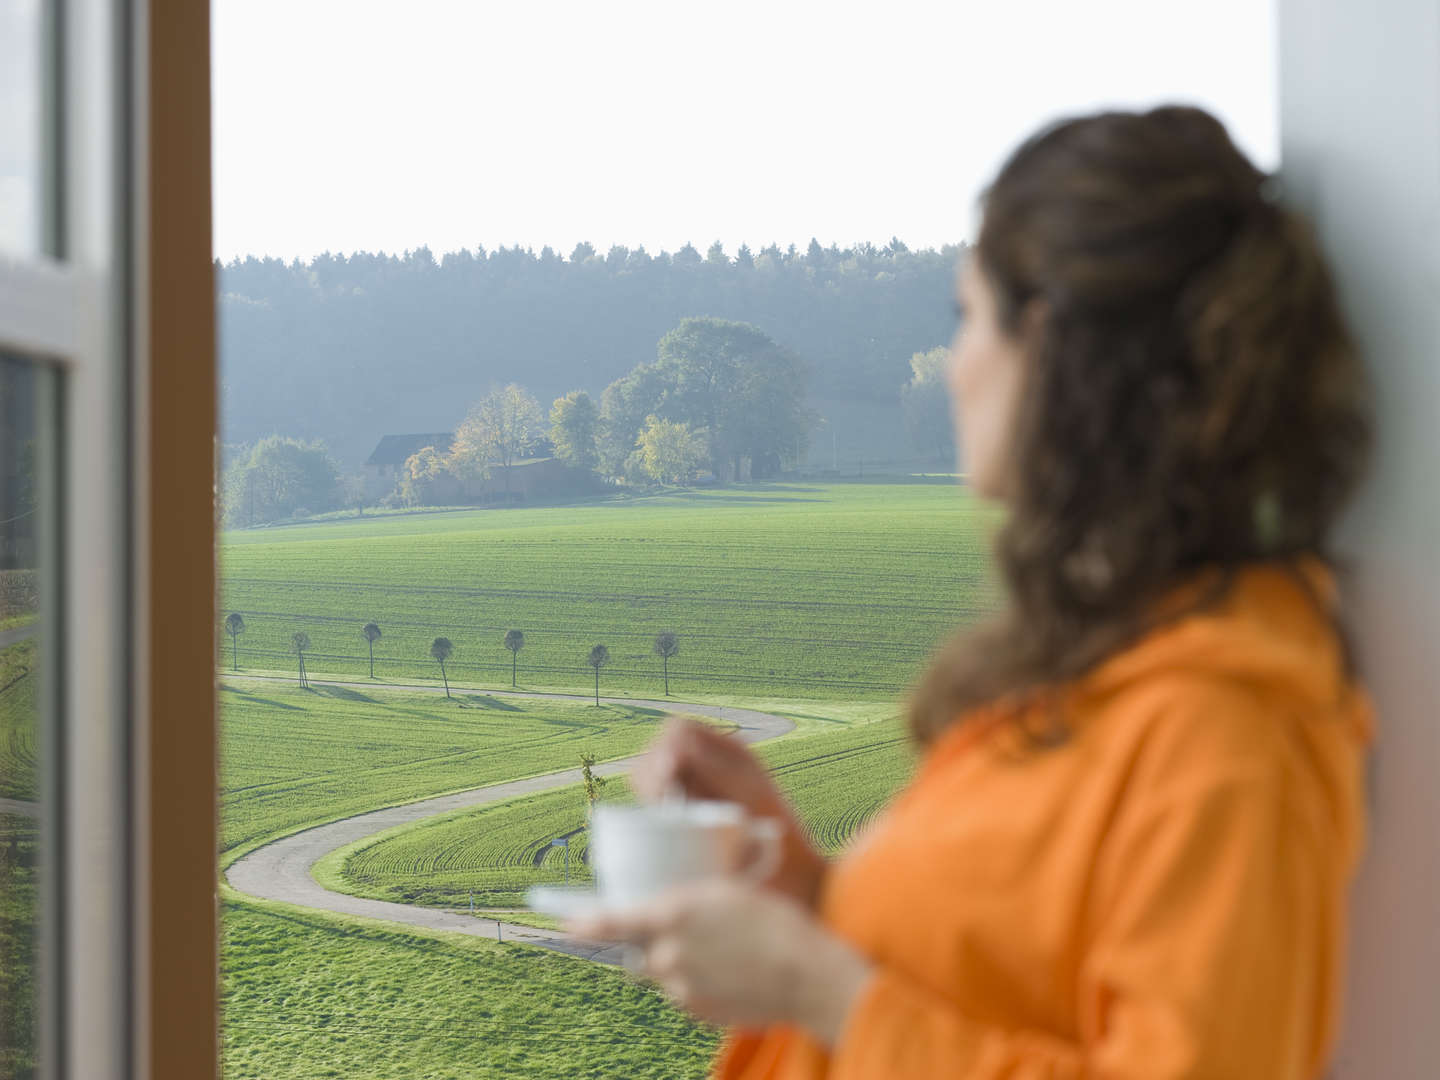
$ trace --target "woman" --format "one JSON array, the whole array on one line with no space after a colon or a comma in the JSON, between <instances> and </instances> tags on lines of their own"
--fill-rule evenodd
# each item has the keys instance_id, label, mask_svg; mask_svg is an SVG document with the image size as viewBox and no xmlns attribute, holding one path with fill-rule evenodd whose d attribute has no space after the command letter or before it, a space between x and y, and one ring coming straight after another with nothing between
<instances>
[{"instance_id":1,"label":"woman","mask_svg":"<svg viewBox=\"0 0 1440 1080\"><path fill-rule=\"evenodd\" d=\"M1204 111L1165 107L1143 114L1108 113L1052 126L1019 147L988 190L980 241L957 275L961 317L948 375L972 488L1009 509L996 549L1009 600L1003 613L942 648L913 696L909 722L925 753L916 777L844 859L830 867L815 853L761 766L742 748L693 726L672 726L634 777L642 795L679 783L696 796L734 799L788 823L787 861L766 889L719 881L673 892L643 911L577 925L578 932L641 945L648 973L698 1016L733 1027L716 1071L727 1080L785 1078L1205 1077L1276 1080L1320 1076L1335 1034L1346 899L1363 833L1363 758L1371 719L1338 618L1327 537L1358 477L1370 437L1363 378L1323 263L1304 223L1269 199L1265 180Z\"/></svg>"}]
</instances>

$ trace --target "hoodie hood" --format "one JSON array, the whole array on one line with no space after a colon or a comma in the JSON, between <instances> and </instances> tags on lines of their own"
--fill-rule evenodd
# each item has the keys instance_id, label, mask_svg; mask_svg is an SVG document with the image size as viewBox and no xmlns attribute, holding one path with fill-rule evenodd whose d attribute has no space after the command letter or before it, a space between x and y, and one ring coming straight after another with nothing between
<instances>
[{"instance_id":1,"label":"hoodie hood","mask_svg":"<svg viewBox=\"0 0 1440 1080\"><path fill-rule=\"evenodd\" d=\"M1082 680L1082 692L1107 694L1157 674L1180 672L1211 676L1252 685L1268 697L1279 696L1307 713L1338 715L1356 738L1367 743L1373 736L1373 712L1365 693L1347 673L1341 643L1333 617L1338 600L1334 573L1320 560L1309 555L1289 565L1259 564L1239 570L1229 590L1212 606L1166 623L1129 648L1108 659ZM1207 572L1173 591L1161 607L1193 603L1216 578Z\"/></svg>"}]
</instances>

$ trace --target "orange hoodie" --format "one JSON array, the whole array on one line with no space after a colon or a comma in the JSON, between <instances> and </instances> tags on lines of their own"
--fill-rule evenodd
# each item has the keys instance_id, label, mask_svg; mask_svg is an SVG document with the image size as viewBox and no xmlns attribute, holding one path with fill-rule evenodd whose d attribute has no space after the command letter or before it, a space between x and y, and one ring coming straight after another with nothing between
<instances>
[{"instance_id":1,"label":"orange hoodie","mask_svg":"<svg viewBox=\"0 0 1440 1080\"><path fill-rule=\"evenodd\" d=\"M1372 714L1363 692L1345 682L1336 638L1312 600L1278 567L1247 569L1222 605L1163 627L1099 667L1062 698L1073 734L1059 748L1028 750L997 710L980 710L933 743L913 781L828 874L821 900L821 920L871 959L876 969L831 1052L796 1028L732 1032L716 1068L721 1080L1066 1080L1088 1078L1308 1080L1321 1074L1336 1031L1348 888L1362 843L1364 812L1362 773ZM1326 604L1334 604L1334 579L1316 559L1300 566Z\"/></svg>"}]
</instances>

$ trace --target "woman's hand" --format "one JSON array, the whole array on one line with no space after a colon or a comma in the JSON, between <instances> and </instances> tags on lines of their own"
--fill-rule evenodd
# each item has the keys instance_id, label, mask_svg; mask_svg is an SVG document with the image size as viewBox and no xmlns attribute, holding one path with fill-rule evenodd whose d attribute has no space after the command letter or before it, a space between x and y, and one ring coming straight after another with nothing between
<instances>
[{"instance_id":1,"label":"woman's hand","mask_svg":"<svg viewBox=\"0 0 1440 1080\"><path fill-rule=\"evenodd\" d=\"M826 863L823 857L811 847L794 813L773 782L767 769L742 742L684 717L671 717L661 735L630 773L630 784L641 799L655 802L678 790L689 798L728 800L742 805L751 816L778 819L782 824L782 855L780 867L766 883L767 887L789 896L811 910L816 908Z\"/></svg>"},{"instance_id":2,"label":"woman's hand","mask_svg":"<svg viewBox=\"0 0 1440 1080\"><path fill-rule=\"evenodd\" d=\"M684 1008L710 1023L750 1026L790 1023L807 1028L822 1044L833 1046L872 972L869 962L842 940L829 933L806 910L789 898L731 880L718 878L675 888L644 908L574 921L566 930L586 939L626 942L642 949L644 974L653 979Z\"/></svg>"}]
</instances>

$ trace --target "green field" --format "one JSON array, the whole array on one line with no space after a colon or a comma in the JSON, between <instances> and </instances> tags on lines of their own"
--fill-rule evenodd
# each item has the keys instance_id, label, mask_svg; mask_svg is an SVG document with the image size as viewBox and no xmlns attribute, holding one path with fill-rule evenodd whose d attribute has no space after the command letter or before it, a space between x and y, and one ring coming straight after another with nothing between
<instances>
[{"instance_id":1,"label":"green field","mask_svg":"<svg viewBox=\"0 0 1440 1080\"><path fill-rule=\"evenodd\" d=\"M226 902L223 912L223 1075L231 1080L309 1080L366 1077L400 1080L506 1080L542 1077L673 1080L703 1075L718 1038L713 1031L690 1023L653 991L613 968L537 949L496 944L483 939L398 930L379 924L274 905Z\"/></svg>"},{"instance_id":2,"label":"green field","mask_svg":"<svg viewBox=\"0 0 1440 1080\"><path fill-rule=\"evenodd\" d=\"M39 781L36 737L38 648L34 638L0 649L0 798L34 801L38 798Z\"/></svg>"},{"instance_id":3,"label":"green field","mask_svg":"<svg viewBox=\"0 0 1440 1080\"><path fill-rule=\"evenodd\" d=\"M221 681L221 850L224 864L261 843L304 827L372 809L507 780L575 767L582 751L592 751L602 760L634 754L654 737L664 713L628 706L506 699L480 694L458 694L453 701L431 692L365 691L323 684L304 690L294 684L231 679Z\"/></svg>"},{"instance_id":4,"label":"green field","mask_svg":"<svg viewBox=\"0 0 1440 1080\"><path fill-rule=\"evenodd\" d=\"M222 589L223 610L241 612L248 628L239 640L240 668L289 669L291 633L303 629L311 637L310 671L366 676L369 669L361 625L374 618L384 634L376 646L376 674L384 680L440 679L428 650L432 638L445 635L456 644L450 678L473 687L509 685L511 657L502 644L507 628L525 631L526 644L518 659L522 685L585 689L592 675L583 661L593 643L606 643L613 657L601 687L620 697L661 693L661 665L651 651L655 633L669 629L681 635L681 654L671 662L672 690L679 695L773 695L821 700L901 695L933 646L951 629L995 605L986 541L994 517L951 482L889 485L757 486L550 509L466 511L233 532L224 535ZM229 670L232 644L225 639L219 661Z\"/></svg>"},{"instance_id":5,"label":"green field","mask_svg":"<svg viewBox=\"0 0 1440 1080\"><path fill-rule=\"evenodd\" d=\"M611 648L601 692L614 696L661 697L660 666L650 644L662 628L681 634L681 654L671 665L674 699L740 704L796 718L798 731L761 749L823 850L837 851L903 781L912 766L896 703L942 636L998 602L986 554L993 516L950 483L822 486L765 485L564 507L402 515L230 533L222 538L222 612L242 612L241 675L290 670L289 635L307 631L314 688L230 676L230 639L222 639L222 862L228 862L269 838L376 807L575 765L582 749L610 759L636 751L655 733L657 714L636 708L524 701L486 693L510 685L510 656L500 644L507 628L526 632L519 663L521 688L587 691L592 675L582 659L596 641ZM227 896L223 961L225 1077L702 1077L716 1038L621 972L520 946L394 928ZM548 842L584 825L583 798L575 787L415 824L322 860L316 875L332 887L428 904L511 904L532 881L559 878L563 855ZM440 682L428 642L441 634L453 640L456 702L402 684ZM360 625L372 618L382 625L372 685ZM362 689L325 684L333 675L368 684Z\"/></svg>"},{"instance_id":6,"label":"green field","mask_svg":"<svg viewBox=\"0 0 1440 1080\"><path fill-rule=\"evenodd\" d=\"M21 815L0 813L0 1077L24 1077L33 1076L38 1017L35 1012L36 937L39 912L39 860L41 841L36 821ZM37 738L37 644L32 638L0 649L0 798L34 802L40 797Z\"/></svg>"},{"instance_id":7,"label":"green field","mask_svg":"<svg viewBox=\"0 0 1440 1080\"><path fill-rule=\"evenodd\" d=\"M466 906L472 898L479 905L519 905L530 885L563 881L565 874L565 851L550 846L551 839L570 836L570 881L590 881L584 794L577 785L564 789L435 818L402 827L332 854L317 867L316 876L329 887L387 900L444 907ZM907 777L913 756L898 722L889 721L783 739L758 749L797 808L815 844L829 855L838 852Z\"/></svg>"}]
</instances>

